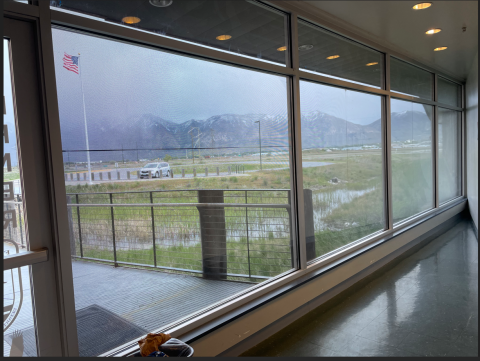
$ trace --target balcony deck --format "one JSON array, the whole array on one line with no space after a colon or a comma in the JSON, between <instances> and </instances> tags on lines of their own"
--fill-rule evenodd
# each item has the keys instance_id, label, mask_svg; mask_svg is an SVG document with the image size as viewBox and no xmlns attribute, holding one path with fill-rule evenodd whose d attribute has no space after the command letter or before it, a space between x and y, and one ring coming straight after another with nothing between
<instances>
[{"instance_id":1,"label":"balcony deck","mask_svg":"<svg viewBox=\"0 0 480 361\"><path fill-rule=\"evenodd\" d=\"M120 345L117 340L113 339L118 328L123 329L117 338L128 341L168 324L252 286L252 284L241 282L208 280L199 277L123 267L117 267L80 260L72 262L80 356L93 356ZM10 348L10 334L17 329L23 331L25 347L24 355L34 353L34 337L32 325L31 297L29 287L25 286L22 310L6 334L4 340L4 354L8 356ZM104 323L115 322L115 332L111 326L107 327L108 333L98 327L98 322ZM28 273L22 277L24 284L28 286Z\"/></svg>"}]
</instances>

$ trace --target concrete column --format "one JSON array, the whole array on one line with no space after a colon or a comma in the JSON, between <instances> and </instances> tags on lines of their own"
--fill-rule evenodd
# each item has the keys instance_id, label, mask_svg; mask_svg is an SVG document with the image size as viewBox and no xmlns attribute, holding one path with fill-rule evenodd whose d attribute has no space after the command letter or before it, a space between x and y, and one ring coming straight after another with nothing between
<instances>
[{"instance_id":1,"label":"concrete column","mask_svg":"<svg viewBox=\"0 0 480 361\"><path fill-rule=\"evenodd\" d=\"M152 173L149 169L148 174L148 179L152 179Z\"/></svg>"},{"instance_id":2,"label":"concrete column","mask_svg":"<svg viewBox=\"0 0 480 361\"><path fill-rule=\"evenodd\" d=\"M208 168L205 168L205 177L208 177Z\"/></svg>"},{"instance_id":3,"label":"concrete column","mask_svg":"<svg viewBox=\"0 0 480 361\"><path fill-rule=\"evenodd\" d=\"M163 176L163 174L162 170L160 170L159 175L160 178L164 177Z\"/></svg>"},{"instance_id":4,"label":"concrete column","mask_svg":"<svg viewBox=\"0 0 480 361\"><path fill-rule=\"evenodd\" d=\"M174 173L172 168L170 171L170 176L173 180L174 176Z\"/></svg>"},{"instance_id":5,"label":"concrete column","mask_svg":"<svg viewBox=\"0 0 480 361\"><path fill-rule=\"evenodd\" d=\"M109 172L107 173L108 179L109 180L111 180L112 179L111 172Z\"/></svg>"},{"instance_id":6,"label":"concrete column","mask_svg":"<svg viewBox=\"0 0 480 361\"><path fill-rule=\"evenodd\" d=\"M193 177L196 177L196 168L193 168Z\"/></svg>"},{"instance_id":7,"label":"concrete column","mask_svg":"<svg viewBox=\"0 0 480 361\"><path fill-rule=\"evenodd\" d=\"M120 180L121 178L120 171L117 171L117 180Z\"/></svg>"},{"instance_id":8,"label":"concrete column","mask_svg":"<svg viewBox=\"0 0 480 361\"><path fill-rule=\"evenodd\" d=\"M219 167L216 167L216 171L218 177L219 175Z\"/></svg>"},{"instance_id":9,"label":"concrete column","mask_svg":"<svg viewBox=\"0 0 480 361\"><path fill-rule=\"evenodd\" d=\"M91 176L92 181L94 181L95 176L94 178L95 172L94 174L92 171Z\"/></svg>"},{"instance_id":10,"label":"concrete column","mask_svg":"<svg viewBox=\"0 0 480 361\"><path fill-rule=\"evenodd\" d=\"M130 171L127 171L127 180L130 180Z\"/></svg>"},{"instance_id":11,"label":"concrete column","mask_svg":"<svg viewBox=\"0 0 480 361\"><path fill-rule=\"evenodd\" d=\"M185 169L182 169L182 178L185 178Z\"/></svg>"},{"instance_id":12,"label":"concrete column","mask_svg":"<svg viewBox=\"0 0 480 361\"><path fill-rule=\"evenodd\" d=\"M103 180L103 172L99 172L99 176L100 180Z\"/></svg>"},{"instance_id":13,"label":"concrete column","mask_svg":"<svg viewBox=\"0 0 480 361\"><path fill-rule=\"evenodd\" d=\"M304 189L304 202L305 222L306 246L307 262L313 259L316 257L315 252L315 231L314 227L313 206L313 194L312 190L308 189Z\"/></svg>"},{"instance_id":14,"label":"concrete column","mask_svg":"<svg viewBox=\"0 0 480 361\"><path fill-rule=\"evenodd\" d=\"M77 172L76 177L77 181L80 181L80 174L78 173Z\"/></svg>"},{"instance_id":15,"label":"concrete column","mask_svg":"<svg viewBox=\"0 0 480 361\"><path fill-rule=\"evenodd\" d=\"M225 209L222 207L208 207L197 206L200 217L202 256L203 277L209 279L226 279L227 265L226 225L225 222ZM224 203L224 194L223 190L198 190L198 203Z\"/></svg>"},{"instance_id":16,"label":"concrete column","mask_svg":"<svg viewBox=\"0 0 480 361\"><path fill-rule=\"evenodd\" d=\"M70 180L73 181L73 173L70 173Z\"/></svg>"}]
</instances>

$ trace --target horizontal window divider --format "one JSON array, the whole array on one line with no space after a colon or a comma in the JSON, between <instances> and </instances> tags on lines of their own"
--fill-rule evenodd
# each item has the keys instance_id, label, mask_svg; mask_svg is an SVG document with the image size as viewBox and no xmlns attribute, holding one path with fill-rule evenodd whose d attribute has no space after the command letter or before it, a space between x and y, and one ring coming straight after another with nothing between
<instances>
[{"instance_id":1,"label":"horizontal window divider","mask_svg":"<svg viewBox=\"0 0 480 361\"><path fill-rule=\"evenodd\" d=\"M451 105L443 103L437 102L436 105L441 108L457 111L463 111L464 109L464 108Z\"/></svg>"},{"instance_id":2,"label":"horizontal window divider","mask_svg":"<svg viewBox=\"0 0 480 361\"><path fill-rule=\"evenodd\" d=\"M342 258L344 258L341 263L347 262L355 256L368 250L375 246L373 243L381 244L418 225L468 200L464 197L460 197L444 204L441 207L433 209L416 216L408 221L398 225L393 229L384 231L346 250L321 261L308 265L307 269L299 270L292 270L279 275L275 277L265 284L260 284L252 289L244 291L238 296L233 295L218 306L210 306L211 309L203 313L202 310L198 311L197 315L186 321L175 321L176 325L168 325L151 332L166 332L172 335L172 337L179 337L192 331L219 317L228 313L271 292L283 294L282 286L290 290L331 269L328 266ZM127 356L139 350L138 349L137 341L142 338L140 337L99 356ZM318 272L321 268L325 268L325 271ZM353 257L348 257L350 253Z\"/></svg>"},{"instance_id":3,"label":"horizontal window divider","mask_svg":"<svg viewBox=\"0 0 480 361\"><path fill-rule=\"evenodd\" d=\"M78 15L68 13L61 11L51 10L51 21L52 25L57 25L70 29L108 37L124 42L126 40L137 45L157 48L160 50L193 57L211 61L220 61L224 64L232 65L286 76L290 76L294 74L293 68L259 60L239 54L223 51L174 38L166 37L140 29L132 29L127 26L103 21L95 20Z\"/></svg>"},{"instance_id":4,"label":"horizontal window divider","mask_svg":"<svg viewBox=\"0 0 480 361\"><path fill-rule=\"evenodd\" d=\"M40 7L27 4L17 2L9 1L10 2L4 1L3 4L3 8L4 12L9 12L30 16L35 17L39 17L40 11L39 13L39 8Z\"/></svg>"},{"instance_id":5,"label":"horizontal window divider","mask_svg":"<svg viewBox=\"0 0 480 361\"><path fill-rule=\"evenodd\" d=\"M388 95L389 93L388 91L381 89L358 84L347 81L324 76L310 72L299 70L299 76L301 80L310 81L331 85L343 88L346 88L379 95Z\"/></svg>"},{"instance_id":6,"label":"horizontal window divider","mask_svg":"<svg viewBox=\"0 0 480 361\"><path fill-rule=\"evenodd\" d=\"M423 98L421 98L404 94L398 93L394 91L391 91L390 94L391 98L409 101L416 103L431 105L433 106L437 104L435 101Z\"/></svg>"}]
</instances>

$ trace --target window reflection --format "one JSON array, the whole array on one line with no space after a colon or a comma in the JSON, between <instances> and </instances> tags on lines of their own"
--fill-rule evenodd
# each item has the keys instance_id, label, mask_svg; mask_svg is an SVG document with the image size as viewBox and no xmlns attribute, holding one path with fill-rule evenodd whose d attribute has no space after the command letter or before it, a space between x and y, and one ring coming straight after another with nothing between
<instances>
[{"instance_id":1,"label":"window reflection","mask_svg":"<svg viewBox=\"0 0 480 361\"><path fill-rule=\"evenodd\" d=\"M311 260L384 228L383 201L382 139L381 132L381 97L304 81L301 82L302 126L302 148L303 172L307 242L307 258Z\"/></svg>"},{"instance_id":2,"label":"window reflection","mask_svg":"<svg viewBox=\"0 0 480 361\"><path fill-rule=\"evenodd\" d=\"M392 147L391 152L393 212L393 222L397 222L433 207L434 203L433 194L433 174L432 167L433 157L431 140L432 136L432 126L433 106L393 99L391 99L391 137Z\"/></svg>"}]
</instances>

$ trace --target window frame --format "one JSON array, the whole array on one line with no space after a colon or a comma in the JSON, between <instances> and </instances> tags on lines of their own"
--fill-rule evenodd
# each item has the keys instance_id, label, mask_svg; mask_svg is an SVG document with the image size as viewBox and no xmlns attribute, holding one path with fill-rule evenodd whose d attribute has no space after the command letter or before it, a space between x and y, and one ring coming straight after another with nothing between
<instances>
[{"instance_id":1,"label":"window frame","mask_svg":"<svg viewBox=\"0 0 480 361\"><path fill-rule=\"evenodd\" d=\"M387 48L333 23L328 18L301 10L296 5L284 3L279 4L255 1L262 6L273 8L286 13L288 59L286 67L170 38L163 37L146 31L108 22L102 22L77 14L50 9L48 1L33 1L29 4L9 2L4 3L4 16L21 17L38 20L40 35L39 42L41 51L38 61L42 71L44 102L47 109L47 122L50 126L45 136L52 139L59 139L59 123L54 66L53 62L52 25L57 25L115 39L137 45L150 47L220 63L284 76L288 78L289 114L289 131L292 148L290 156L293 217L292 222L293 233L297 240L295 250L297 269L275 277L268 283L259 285L239 296L231 299L179 325L164 327L150 332L168 331L174 336L184 334L213 320L295 281L344 257L354 257L358 252L372 244L395 234L420 221L424 220L464 201L466 194L465 159L465 85L463 81L420 63L391 49ZM334 251L307 263L306 258L303 187L299 84L301 79L382 96L382 138L384 153L383 157L385 229L353 242L339 252ZM404 220L394 226L392 219L391 138L391 98L434 106L432 134L435 203L433 208ZM384 64L382 70L384 84L381 89L357 84L300 70L298 49L298 22L299 18L336 34L384 54ZM438 203L438 107L461 112L461 195L442 204ZM393 92L390 87L390 60L392 56L434 74L433 101ZM437 86L439 76L462 87L461 107L438 103ZM53 192L50 196L57 205L59 212L66 210L55 198L55 193L65 193L64 182L58 169L63 170L62 158L52 155L46 165L55 171L52 182ZM59 235L55 241L68 236L68 225L57 224ZM105 355L112 355L135 346L135 339ZM64 253L59 256L60 272L63 267L70 267L68 255ZM74 307L62 304L59 308L71 318ZM63 335L66 350L76 350L68 343L77 341ZM67 300L73 300L73 289L62 290ZM62 322L66 334L77 324Z\"/></svg>"}]
</instances>

